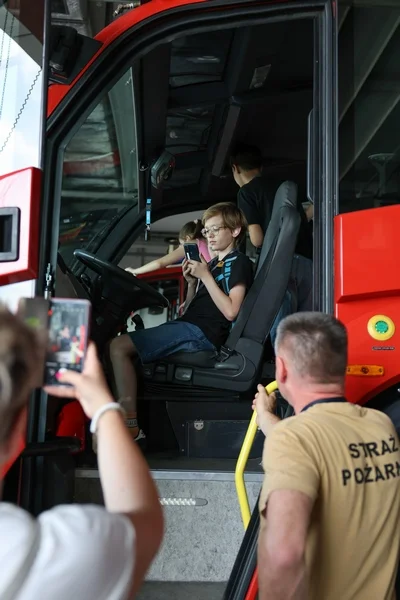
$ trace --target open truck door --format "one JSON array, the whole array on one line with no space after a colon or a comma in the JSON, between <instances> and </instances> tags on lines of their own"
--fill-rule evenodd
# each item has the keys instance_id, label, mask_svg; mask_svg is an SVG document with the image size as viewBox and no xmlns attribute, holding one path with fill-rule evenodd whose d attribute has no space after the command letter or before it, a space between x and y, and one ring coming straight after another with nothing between
<instances>
[{"instance_id":1,"label":"open truck door","mask_svg":"<svg viewBox=\"0 0 400 600\"><path fill-rule=\"evenodd\" d=\"M44 159L45 121L47 98L46 74L43 66L46 62L45 53L45 0L36 3L34 17L27 0L16 0L5 2L1 0L0 5L0 216L1 223L0 248L0 300L14 309L19 298L34 295L39 265L39 252L41 200L41 171Z\"/></svg>"},{"instance_id":2,"label":"open truck door","mask_svg":"<svg viewBox=\"0 0 400 600\"><path fill-rule=\"evenodd\" d=\"M47 96L47 76L46 72L48 32L46 26L49 0L37 0L34 12L30 0L0 0L0 301L15 311L19 298L35 296L39 270L39 257L42 173L44 157ZM21 452L26 442L21 439ZM6 473L12 465L6 465Z\"/></svg>"},{"instance_id":3,"label":"open truck door","mask_svg":"<svg viewBox=\"0 0 400 600\"><path fill-rule=\"evenodd\" d=\"M49 263L48 247L53 241L51 220L54 201L45 193L46 151L46 135L49 86L59 83L68 84L98 49L99 43L78 33L75 29L64 25L59 19L53 24L53 10L59 10L60 6L50 0L37 0L34 12L30 0L0 0L0 301L15 312L20 298L38 296L51 297L55 273ZM43 470L47 468L46 456L54 458L54 468L59 469L58 459L77 449L79 442L65 435L58 439L46 439L46 426L47 404L43 402L44 393L38 390L30 400L26 439L21 439L21 458L17 464L5 465L2 475L7 474L4 497L37 514L43 505Z\"/></svg>"}]
</instances>

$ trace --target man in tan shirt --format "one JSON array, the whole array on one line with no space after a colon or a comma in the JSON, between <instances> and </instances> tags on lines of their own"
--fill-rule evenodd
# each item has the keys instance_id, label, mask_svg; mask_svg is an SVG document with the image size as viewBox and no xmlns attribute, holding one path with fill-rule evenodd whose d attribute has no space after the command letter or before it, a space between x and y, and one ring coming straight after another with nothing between
<instances>
[{"instance_id":1,"label":"man in tan shirt","mask_svg":"<svg viewBox=\"0 0 400 600\"><path fill-rule=\"evenodd\" d=\"M263 457L265 476L259 505L261 518L258 557L260 600L395 600L394 589L399 556L400 526L400 458L399 443L395 429L388 417L382 413L351 404L344 398L344 386L347 361L347 335L344 326L330 315L319 313L298 313L283 320L279 326L276 342L276 377L280 391L293 408L296 416L281 421L274 413L275 397L267 396L263 387L259 386L254 405L257 411L259 426L266 435Z\"/></svg>"}]
</instances>

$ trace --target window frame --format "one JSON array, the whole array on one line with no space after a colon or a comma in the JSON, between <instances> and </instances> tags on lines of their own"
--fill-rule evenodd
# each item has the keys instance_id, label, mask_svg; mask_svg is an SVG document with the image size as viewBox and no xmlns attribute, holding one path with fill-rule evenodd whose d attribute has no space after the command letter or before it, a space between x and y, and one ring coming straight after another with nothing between
<instances>
[{"instance_id":1,"label":"window frame","mask_svg":"<svg viewBox=\"0 0 400 600\"><path fill-rule=\"evenodd\" d=\"M236 1L227 12L225 0L220 0L212 4L188 5L152 16L123 34L105 49L89 67L48 119L47 142L48 149L45 167L44 202L46 206L41 235L42 242L40 267L42 271L37 291L40 295L44 291L45 271L49 263L55 271L57 260L58 235L62 178L62 165L65 148L71 138L97 104L99 95L107 93L126 70L132 66L134 70L134 82L136 78L135 62L151 48L174 35L200 32L208 28L223 29L244 24L249 25L286 19L312 18L321 14L321 9L326 11L331 0L305 0L301 4L294 2L257 4L256 2L242 6ZM119 236L112 255L109 254L109 245L106 240L98 250L99 257L113 261L121 257L121 250L129 246L128 231L125 238ZM143 200L147 182L146 172L139 155L139 207L144 205ZM137 144L139 148L143 148L140 107L136 93L136 116ZM130 229L136 230L136 224L130 223ZM159 27L154 26L156 21L160 21Z\"/></svg>"},{"instance_id":2,"label":"window frame","mask_svg":"<svg viewBox=\"0 0 400 600\"><path fill-rule=\"evenodd\" d=\"M381 150L371 150L375 140L381 134L395 110L400 111L399 96L394 104L377 127L359 152L357 148L360 132L366 130L360 125L374 120L384 102L373 98L374 94L383 91L391 92L385 87L392 84L392 79L385 79L384 73L380 73L380 77L374 80L374 72L382 59L389 65L391 59L396 59L398 52L394 57L384 54L400 33L400 6L393 1L383 2L372 0L360 5L354 0L339 0L339 7L343 12L340 16L337 35L338 41L338 174L338 203L337 214L343 214L385 206L385 198L379 207L380 198L374 192L363 197L362 195L376 180L376 186L380 192L379 174L374 170L362 177L357 182L357 175L360 171L359 161L364 162L372 154L396 154L399 162L399 144L387 144L385 140ZM374 10L377 23L382 26L380 33L389 31L389 37L378 38L369 44L369 51L373 57L369 56L367 62L361 60L362 51L369 40L360 36L360 25L358 21L373 16ZM368 99L368 113L365 109L366 101L364 94L372 83L375 89ZM340 172L342 156L348 158L349 163L342 177ZM352 90L353 95L343 100L341 90ZM342 123L352 125L341 133ZM344 30L348 37L341 44L341 38ZM342 181L349 186L349 192L341 187ZM348 116L352 116L350 123L345 123ZM362 15L362 11L370 12L372 14ZM383 16L383 24L378 20ZM347 53L349 45L352 51ZM392 13L396 13L397 21ZM341 64L345 65L341 72ZM394 168L391 175L397 170ZM387 198L389 204L393 203ZM381 14L388 11L387 15ZM351 151L346 150L351 146Z\"/></svg>"},{"instance_id":3,"label":"window frame","mask_svg":"<svg viewBox=\"0 0 400 600\"><path fill-rule=\"evenodd\" d=\"M116 79L103 93L94 105L93 108L85 113L84 119L79 121L79 126L74 128L65 139L59 160L64 164L68 146L80 130L103 100L108 97L114 125L117 144L118 149L121 149L120 141L123 137L120 125L114 117L113 101L110 95L113 89L120 84L125 77L129 77L129 86L131 90L133 115L132 134L134 137L134 149L136 169L136 176L137 188L134 190L137 195L137 201L131 205L127 203L126 207L119 210L118 215L115 215L109 223L105 225L92 236L86 246L81 247L92 253L96 253L113 230L119 223L132 209L139 213L139 183L138 140L136 124L138 120L137 117L138 103L135 95L134 78L134 70L131 64ZM73 260L66 266L78 277L86 268L78 260ZM61 196L59 204L60 208L59 216L57 225L58 229L58 240L59 238L60 223L63 198L63 187L61 187ZM123 183L123 168L122 161L127 158L122 159L122 151L120 152L121 164L121 179ZM62 174L62 183L66 177ZM96 210L96 205L93 203L93 209ZM63 259L66 262L65 256Z\"/></svg>"}]
</instances>

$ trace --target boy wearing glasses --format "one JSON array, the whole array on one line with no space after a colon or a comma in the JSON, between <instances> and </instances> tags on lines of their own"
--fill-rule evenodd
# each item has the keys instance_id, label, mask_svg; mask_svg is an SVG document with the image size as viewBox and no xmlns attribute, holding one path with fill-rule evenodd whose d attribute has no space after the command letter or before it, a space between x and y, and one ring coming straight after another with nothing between
<instances>
[{"instance_id":1,"label":"boy wearing glasses","mask_svg":"<svg viewBox=\"0 0 400 600\"><path fill-rule=\"evenodd\" d=\"M219 203L206 210L202 220L204 227L202 232L215 256L208 264L203 258L201 262L186 259L182 266L184 276L188 284L185 313L175 320L150 329L131 332L115 338L110 345L110 357L113 369L117 399L126 409L129 414L128 425L136 441L145 437L137 422L136 400L137 396L137 381L133 361L138 357L144 365L177 352L194 352L218 349L225 341L228 336L232 324L236 319L245 296L253 281L253 265L249 258L239 252L238 247L246 235L247 225L243 212L232 203Z\"/></svg>"}]
</instances>

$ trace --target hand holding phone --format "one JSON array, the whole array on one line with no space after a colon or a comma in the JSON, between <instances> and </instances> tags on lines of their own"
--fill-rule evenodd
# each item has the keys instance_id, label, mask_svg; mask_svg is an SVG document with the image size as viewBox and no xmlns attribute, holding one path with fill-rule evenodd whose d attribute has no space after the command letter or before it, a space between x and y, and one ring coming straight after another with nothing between
<instances>
[{"instance_id":1,"label":"hand holding phone","mask_svg":"<svg viewBox=\"0 0 400 600\"><path fill-rule=\"evenodd\" d=\"M94 415L103 405L108 404L113 401L113 399L107 385L101 364L98 358L96 347L92 341L88 345L86 359L82 373L68 370L60 372L57 386L51 385L44 388L47 393L53 396L64 398L75 398L80 402L87 417L91 419Z\"/></svg>"},{"instance_id":2,"label":"hand holding phone","mask_svg":"<svg viewBox=\"0 0 400 600\"><path fill-rule=\"evenodd\" d=\"M91 306L89 301L85 300L56 298L49 300L37 298L25 298L20 301L18 312L24 321L35 329L44 342L43 346L48 348L42 359L42 367L39 380L38 374L38 387L42 385L64 385L57 380L56 375L60 369L72 370L76 372L82 372L87 348L89 331L90 311Z\"/></svg>"},{"instance_id":3,"label":"hand holding phone","mask_svg":"<svg viewBox=\"0 0 400 600\"><path fill-rule=\"evenodd\" d=\"M193 260L199 262L201 262L199 248L196 242L191 242L187 243L184 243L184 246L185 256L187 260Z\"/></svg>"},{"instance_id":4,"label":"hand holding phone","mask_svg":"<svg viewBox=\"0 0 400 600\"><path fill-rule=\"evenodd\" d=\"M49 344L45 367L45 385L63 385L56 378L57 373L61 368L78 372L82 372L87 349L90 317L90 303L86 300L75 300L54 298L50 301L49 322Z\"/></svg>"}]
</instances>

